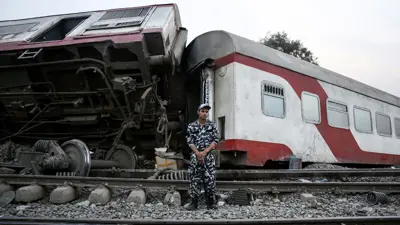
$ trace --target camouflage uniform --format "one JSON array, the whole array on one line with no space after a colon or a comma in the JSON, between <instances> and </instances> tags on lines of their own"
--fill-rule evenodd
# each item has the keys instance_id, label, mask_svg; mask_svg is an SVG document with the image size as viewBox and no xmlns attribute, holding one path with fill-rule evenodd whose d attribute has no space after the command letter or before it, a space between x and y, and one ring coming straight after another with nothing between
<instances>
[{"instance_id":1,"label":"camouflage uniform","mask_svg":"<svg viewBox=\"0 0 400 225\"><path fill-rule=\"evenodd\" d=\"M215 189L216 185L215 178L215 156L211 150L204 158L203 162L199 161L193 152L190 159L190 164L188 170L190 183L189 187L189 191L190 197L196 201L201 194L201 189L200 185L203 180L206 197L205 195L209 208L215 201ZM194 145L200 153L201 152L213 143L217 144L219 137L219 133L216 126L214 122L207 120L202 127L200 124L198 119L197 121L190 123L187 129L187 136L186 136L188 145ZM196 204L197 207L197 201Z\"/></svg>"}]
</instances>

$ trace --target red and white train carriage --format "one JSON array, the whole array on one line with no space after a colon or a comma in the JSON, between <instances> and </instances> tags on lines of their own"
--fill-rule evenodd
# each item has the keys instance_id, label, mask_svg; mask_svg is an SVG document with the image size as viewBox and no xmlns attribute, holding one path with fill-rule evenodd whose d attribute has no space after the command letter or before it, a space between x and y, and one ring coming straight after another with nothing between
<instances>
[{"instance_id":1,"label":"red and white train carriage","mask_svg":"<svg viewBox=\"0 0 400 225\"><path fill-rule=\"evenodd\" d=\"M199 103L206 102L212 105L210 118L216 121L221 134L221 141L217 147L219 162L242 166L263 166L270 161L283 162L294 156L308 162L374 164L392 165L400 163L400 99L384 92L263 45L224 31L211 31L197 37L186 47L187 31L182 25L178 8L174 3L40 17L0 22L0 142L11 140L32 147L16 149L10 156L16 158L0 165L16 168L34 168L37 174L44 170L73 172L77 175L88 175L91 169L115 167L127 169L136 168L139 160L147 157L154 158L150 153L157 149L164 148L187 155L190 151L184 138L186 125L196 119L196 110ZM58 141L61 145L49 144L48 140Z\"/></svg>"},{"instance_id":2,"label":"red and white train carriage","mask_svg":"<svg viewBox=\"0 0 400 225\"><path fill-rule=\"evenodd\" d=\"M326 69L236 35L223 31L211 31L197 37L188 45L186 55L188 72L200 63L215 60L214 85L210 90L213 101L212 117L217 123L222 135L222 141L217 147L220 152L220 160L234 165L263 166L269 161L285 161L293 155L305 162L374 164L385 164L394 165L400 163L400 98L394 96Z\"/></svg>"}]
</instances>

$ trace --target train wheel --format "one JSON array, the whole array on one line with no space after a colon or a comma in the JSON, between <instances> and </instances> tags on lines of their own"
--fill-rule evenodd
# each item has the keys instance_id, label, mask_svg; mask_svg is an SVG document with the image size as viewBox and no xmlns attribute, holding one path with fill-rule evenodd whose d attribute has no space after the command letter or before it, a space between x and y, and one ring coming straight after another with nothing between
<instances>
[{"instance_id":1,"label":"train wheel","mask_svg":"<svg viewBox=\"0 0 400 225\"><path fill-rule=\"evenodd\" d=\"M70 170L69 172L73 172L76 176L88 176L90 171L91 165L90 152L88 148L85 143L79 140L75 139L64 142L61 146L61 147L64 151L70 158L71 159Z\"/></svg>"},{"instance_id":2,"label":"train wheel","mask_svg":"<svg viewBox=\"0 0 400 225\"><path fill-rule=\"evenodd\" d=\"M138 159L137 155L132 149L125 145L119 145L113 150L111 150L107 152L106 159L107 160L117 161L119 164L119 169L135 169L138 162ZM131 177L128 175L124 176L124 175L121 177Z\"/></svg>"}]
</instances>

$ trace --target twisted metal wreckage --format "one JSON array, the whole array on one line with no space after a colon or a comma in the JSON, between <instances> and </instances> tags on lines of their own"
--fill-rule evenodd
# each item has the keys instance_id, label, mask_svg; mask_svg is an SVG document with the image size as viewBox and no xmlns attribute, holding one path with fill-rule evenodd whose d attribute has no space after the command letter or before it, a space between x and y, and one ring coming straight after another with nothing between
<instances>
[{"instance_id":1,"label":"twisted metal wreckage","mask_svg":"<svg viewBox=\"0 0 400 225\"><path fill-rule=\"evenodd\" d=\"M90 35L86 34L97 30L92 26L88 27L84 20L102 13L104 17L110 16L105 12L87 12L78 14L60 15L47 18L58 22L45 28L46 23L37 25L42 32L35 32L27 40L27 45L21 49L17 46L0 45L0 98L1 142L10 141L5 144L6 160L0 166L12 168L22 173L45 174L64 174L80 176L88 176L92 169L108 168L133 169L144 159L155 159L155 149L163 148L179 154L171 158L183 159L186 150L185 141L185 124L190 120L188 110L193 111L200 100L200 96L195 94L200 87L191 92L193 101L186 97L185 82L193 83L182 69L181 62L187 39L188 31L180 25L180 19L175 5L163 5L126 9L126 13L136 13L136 18L160 24L160 29L141 28L132 34L110 34L109 38L98 41L102 34ZM32 28L28 26L31 19L22 28L19 21L9 21L8 28L20 35ZM200 81L208 93L210 79L205 76L195 76L196 85L200 86ZM199 65L196 69L205 70L207 76L211 70L207 66ZM80 29L84 31L81 36L73 36L72 32ZM165 16L162 12L173 13L176 17ZM3 30L7 31L7 26L0 26L0 36ZM209 102L209 94L201 97ZM122 42L118 37L126 38ZM167 34L162 29L169 29ZM56 43L51 41L62 40Z\"/></svg>"}]
</instances>

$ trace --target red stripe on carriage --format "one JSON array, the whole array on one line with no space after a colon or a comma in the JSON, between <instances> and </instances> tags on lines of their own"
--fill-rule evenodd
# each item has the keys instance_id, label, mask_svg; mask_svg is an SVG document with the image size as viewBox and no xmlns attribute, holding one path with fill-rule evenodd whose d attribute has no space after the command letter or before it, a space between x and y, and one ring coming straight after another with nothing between
<instances>
[{"instance_id":1,"label":"red stripe on carriage","mask_svg":"<svg viewBox=\"0 0 400 225\"><path fill-rule=\"evenodd\" d=\"M246 56L236 53L234 53L216 60L217 67L221 67L229 64L235 62L270 73L274 74L283 78L290 84L300 98L303 91L311 92L318 95L320 99L321 111L321 123L315 125L328 145L338 162L345 163L357 163L380 164L400 164L400 155L381 153L376 153L363 151L359 146L350 130L335 128L328 125L327 119L326 104L327 94L318 81L314 78L277 66ZM258 164L261 158L271 155L270 151L274 150L270 147L270 143L256 144L257 148L251 148L252 144L249 142L245 142L248 144L232 145L233 146L237 146L247 150L250 156L248 162L249 165ZM231 150L241 150L239 149L235 149L231 148Z\"/></svg>"},{"instance_id":2,"label":"red stripe on carriage","mask_svg":"<svg viewBox=\"0 0 400 225\"><path fill-rule=\"evenodd\" d=\"M273 160L277 161L281 160L285 160L293 154L289 147L283 144L277 143L272 143L255 141L236 139L229 139L220 142L217 147L218 150L235 150L246 151L247 155L246 164L250 166L263 166L267 160Z\"/></svg>"}]
</instances>

